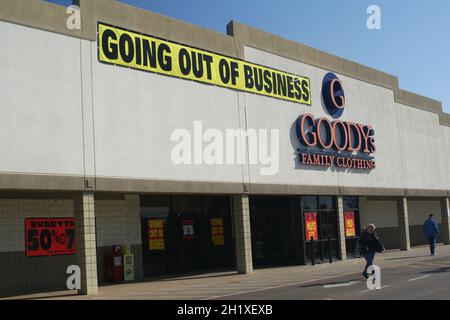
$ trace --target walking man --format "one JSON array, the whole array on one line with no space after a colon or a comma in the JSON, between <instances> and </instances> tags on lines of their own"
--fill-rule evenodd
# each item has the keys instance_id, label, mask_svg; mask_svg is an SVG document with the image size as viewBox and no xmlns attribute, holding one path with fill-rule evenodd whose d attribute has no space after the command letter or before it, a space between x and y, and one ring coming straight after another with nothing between
<instances>
[{"instance_id":1,"label":"walking man","mask_svg":"<svg viewBox=\"0 0 450 320\"><path fill-rule=\"evenodd\" d=\"M432 256L436 256L435 250L436 244L436 240L437 236L439 233L439 229L438 224L434 218L433 214L430 214L428 219L424 222L423 227L423 231L427 237L430 247L430 251Z\"/></svg>"},{"instance_id":2,"label":"walking man","mask_svg":"<svg viewBox=\"0 0 450 320\"><path fill-rule=\"evenodd\" d=\"M360 243L360 248L361 254L364 258L366 260L366 264L365 268L363 272L363 276L367 279L369 276L367 270L373 263L375 256L376 252L382 252L385 250L383 245L376 234L375 231L376 228L374 224L369 224L361 234L359 239Z\"/></svg>"}]
</instances>

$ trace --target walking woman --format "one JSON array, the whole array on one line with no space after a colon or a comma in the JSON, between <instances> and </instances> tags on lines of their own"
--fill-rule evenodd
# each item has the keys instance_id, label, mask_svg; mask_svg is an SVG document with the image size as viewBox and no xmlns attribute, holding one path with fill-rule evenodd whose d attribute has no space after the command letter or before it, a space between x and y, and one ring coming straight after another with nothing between
<instances>
[{"instance_id":1,"label":"walking woman","mask_svg":"<svg viewBox=\"0 0 450 320\"><path fill-rule=\"evenodd\" d=\"M375 256L376 252L382 252L385 250L383 245L376 234L375 231L376 228L374 224L369 224L361 234L359 239L360 243L360 248L361 254L364 258L366 260L366 264L365 268L363 272L363 276L367 279L369 276L367 270L373 263Z\"/></svg>"}]
</instances>

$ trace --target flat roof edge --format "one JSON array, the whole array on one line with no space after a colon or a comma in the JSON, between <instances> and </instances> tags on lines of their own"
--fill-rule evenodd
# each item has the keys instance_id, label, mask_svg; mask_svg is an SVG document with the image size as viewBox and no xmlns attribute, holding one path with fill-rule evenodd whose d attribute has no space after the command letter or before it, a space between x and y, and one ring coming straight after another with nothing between
<instances>
[{"instance_id":1,"label":"flat roof edge","mask_svg":"<svg viewBox=\"0 0 450 320\"><path fill-rule=\"evenodd\" d=\"M66 23L67 18L66 7L45 1L41 0L2 0L0 3L0 20L30 27L76 37L81 37L81 33L80 30L71 30L67 28Z\"/></svg>"},{"instance_id":2,"label":"flat roof edge","mask_svg":"<svg viewBox=\"0 0 450 320\"><path fill-rule=\"evenodd\" d=\"M236 21L230 21L227 26L227 33L235 38L240 45L250 47L261 50L320 68L332 71L366 82L395 91L394 92L395 102L412 107L438 114L441 125L450 126L450 114L443 112L442 102L401 89L400 89L397 77L375 69L322 51L270 33L265 31L254 28Z\"/></svg>"},{"instance_id":3,"label":"flat roof edge","mask_svg":"<svg viewBox=\"0 0 450 320\"><path fill-rule=\"evenodd\" d=\"M244 46L252 47L297 61L335 72L382 87L393 90L396 103L405 105L438 114L440 125L450 126L450 114L443 112L442 104L438 101L400 89L397 77L386 73L351 61L249 26L232 20L227 26L227 33L223 34L185 22L112 0L72 0L81 7L81 15L82 25L81 30L69 30L66 25L68 15L65 7L40 0L1 0L0 5L0 20L88 40L96 41L97 29L97 21L103 22L193 46L201 48L221 54L244 59Z\"/></svg>"},{"instance_id":4,"label":"flat roof edge","mask_svg":"<svg viewBox=\"0 0 450 320\"><path fill-rule=\"evenodd\" d=\"M93 41L97 41L97 22L101 22L121 27L130 30L150 35L199 48L204 48L210 51L229 56L236 57L236 50L234 46L233 38L225 33L221 33L194 25L190 23L168 17L143 9L126 4L113 0L78 0L80 5L82 17L82 38Z\"/></svg>"}]
</instances>

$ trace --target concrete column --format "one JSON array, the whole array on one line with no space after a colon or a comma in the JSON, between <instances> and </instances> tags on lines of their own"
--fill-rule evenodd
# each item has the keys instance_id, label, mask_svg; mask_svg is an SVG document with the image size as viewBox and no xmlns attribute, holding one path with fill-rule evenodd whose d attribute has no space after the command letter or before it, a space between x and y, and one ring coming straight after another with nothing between
<instances>
[{"instance_id":1,"label":"concrete column","mask_svg":"<svg viewBox=\"0 0 450 320\"><path fill-rule=\"evenodd\" d=\"M343 196L339 196L337 197L338 217L338 235L339 253L342 261L343 260L347 260L346 247L345 227L344 216L344 211Z\"/></svg>"},{"instance_id":2,"label":"concrete column","mask_svg":"<svg viewBox=\"0 0 450 320\"><path fill-rule=\"evenodd\" d=\"M94 200L94 194L91 192L81 192L74 200L74 212L76 223L75 235L76 243L76 264L81 268L81 288L78 293L86 295L95 295L98 291L97 268L96 245L95 213Z\"/></svg>"},{"instance_id":3,"label":"concrete column","mask_svg":"<svg viewBox=\"0 0 450 320\"><path fill-rule=\"evenodd\" d=\"M131 236L136 239L127 244L131 244L131 250L134 255L135 271L135 278L140 279L144 278L143 252L142 247L144 245L148 245L148 243L142 244L141 231L140 203L140 199L139 194L125 194L124 199L127 203L127 207L132 208L130 214L132 215L127 218L127 223L129 223L128 230L136 236Z\"/></svg>"},{"instance_id":4,"label":"concrete column","mask_svg":"<svg viewBox=\"0 0 450 320\"><path fill-rule=\"evenodd\" d=\"M450 213L450 198L446 197L442 198L441 199L441 218L442 226L440 231L442 236L443 243L446 245L450 245L450 223L449 219Z\"/></svg>"},{"instance_id":5,"label":"concrete column","mask_svg":"<svg viewBox=\"0 0 450 320\"><path fill-rule=\"evenodd\" d=\"M244 274L253 273L252 249L251 244L251 228L250 223L249 200L248 195L233 195L233 206L234 226L237 272Z\"/></svg>"},{"instance_id":6,"label":"concrete column","mask_svg":"<svg viewBox=\"0 0 450 320\"><path fill-rule=\"evenodd\" d=\"M406 197L402 197L397 200L397 208L398 222L398 226L400 241L400 249L403 251L409 251L411 247L410 244L409 223L408 212L408 205Z\"/></svg>"}]
</instances>

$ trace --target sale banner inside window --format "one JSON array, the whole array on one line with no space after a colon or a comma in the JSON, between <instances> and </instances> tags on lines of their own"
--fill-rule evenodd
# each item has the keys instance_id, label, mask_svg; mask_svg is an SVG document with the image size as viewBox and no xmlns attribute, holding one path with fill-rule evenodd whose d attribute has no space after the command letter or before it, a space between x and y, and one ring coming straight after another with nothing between
<instances>
[{"instance_id":1,"label":"sale banner inside window","mask_svg":"<svg viewBox=\"0 0 450 320\"><path fill-rule=\"evenodd\" d=\"M306 240L311 240L311 236L314 240L318 240L317 218L317 213L313 212L305 212L305 222L306 236Z\"/></svg>"},{"instance_id":2,"label":"sale banner inside window","mask_svg":"<svg viewBox=\"0 0 450 320\"><path fill-rule=\"evenodd\" d=\"M164 220L160 219L153 219L148 221L148 233L149 249L152 250L165 250L164 228Z\"/></svg>"},{"instance_id":3,"label":"sale banner inside window","mask_svg":"<svg viewBox=\"0 0 450 320\"><path fill-rule=\"evenodd\" d=\"M25 218L25 231L26 257L46 256L67 255L72 255L76 253L75 238L75 218Z\"/></svg>"},{"instance_id":4,"label":"sale banner inside window","mask_svg":"<svg viewBox=\"0 0 450 320\"><path fill-rule=\"evenodd\" d=\"M192 220L182 220L182 226L183 236L183 240L193 240L195 235L194 230L194 221Z\"/></svg>"},{"instance_id":5,"label":"sale banner inside window","mask_svg":"<svg viewBox=\"0 0 450 320\"><path fill-rule=\"evenodd\" d=\"M224 227L223 218L212 218L211 221L211 232L212 242L214 246L223 246L224 244Z\"/></svg>"},{"instance_id":6,"label":"sale banner inside window","mask_svg":"<svg viewBox=\"0 0 450 320\"><path fill-rule=\"evenodd\" d=\"M355 219L354 211L344 211L344 215L345 233L346 237L352 237L356 236L356 232Z\"/></svg>"}]
</instances>

